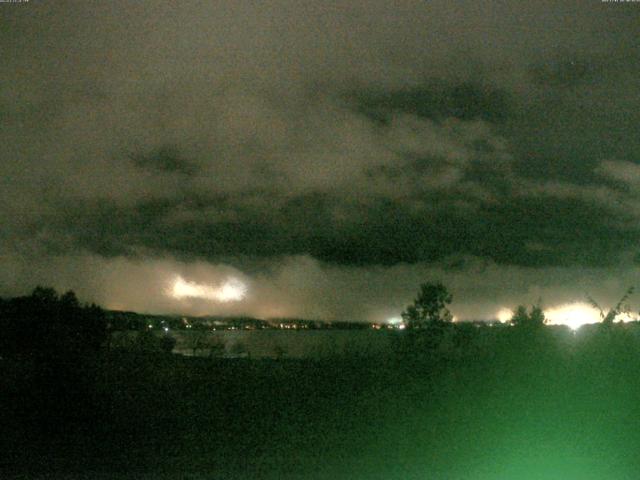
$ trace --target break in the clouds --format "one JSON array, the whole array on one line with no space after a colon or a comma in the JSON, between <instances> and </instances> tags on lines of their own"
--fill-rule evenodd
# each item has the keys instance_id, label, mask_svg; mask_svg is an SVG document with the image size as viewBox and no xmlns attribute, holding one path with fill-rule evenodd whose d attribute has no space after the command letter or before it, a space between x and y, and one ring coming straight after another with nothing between
<instances>
[{"instance_id":1,"label":"break in the clouds","mask_svg":"<svg viewBox=\"0 0 640 480\"><path fill-rule=\"evenodd\" d=\"M419 282L437 277L452 287L460 317L490 317L502 307L526 301L566 302L584 300L584 290L609 300L635 282L640 269L640 136L638 5L594 2L474 2L327 2L281 1L262 2L137 2L34 2L1 5L0 47L4 64L0 72L0 257L2 294L18 294L38 282L73 288L112 307L143 310L375 319L395 312L411 299ZM246 286L246 296L227 303L214 296L230 277ZM167 283L177 278L212 295L166 296Z\"/></svg>"}]
</instances>

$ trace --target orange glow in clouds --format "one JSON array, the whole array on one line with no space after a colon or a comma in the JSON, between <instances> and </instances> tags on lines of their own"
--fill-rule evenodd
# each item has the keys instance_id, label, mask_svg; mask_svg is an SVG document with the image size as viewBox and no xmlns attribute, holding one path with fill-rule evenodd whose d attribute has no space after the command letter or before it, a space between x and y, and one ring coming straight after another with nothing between
<instances>
[{"instance_id":1,"label":"orange glow in clouds","mask_svg":"<svg viewBox=\"0 0 640 480\"><path fill-rule=\"evenodd\" d=\"M176 299L197 298L209 300L222 303L242 301L245 297L247 292L247 287L243 282L236 278L230 277L225 280L221 285L215 286L201 284L184 280L182 277L178 276L175 281L170 291L170 295Z\"/></svg>"}]
</instances>

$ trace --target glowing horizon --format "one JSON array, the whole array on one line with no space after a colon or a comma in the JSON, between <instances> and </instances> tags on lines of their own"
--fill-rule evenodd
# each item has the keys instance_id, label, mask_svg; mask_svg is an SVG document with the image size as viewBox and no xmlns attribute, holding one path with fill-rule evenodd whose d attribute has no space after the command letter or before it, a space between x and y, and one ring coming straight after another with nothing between
<instances>
[{"instance_id":1,"label":"glowing horizon","mask_svg":"<svg viewBox=\"0 0 640 480\"><path fill-rule=\"evenodd\" d=\"M600 311L588 303L582 302L570 302L545 309L543 312L548 325L565 325L575 331L583 325L601 323ZM515 311L506 307L502 307L496 312L495 316L499 321L504 323L509 322ZM638 320L638 316L627 313L620 313L615 320L625 322Z\"/></svg>"},{"instance_id":2,"label":"glowing horizon","mask_svg":"<svg viewBox=\"0 0 640 480\"><path fill-rule=\"evenodd\" d=\"M590 324L599 323L601 319L599 310L584 302L566 303L543 311L549 325L565 325L575 331L583 325Z\"/></svg>"},{"instance_id":3,"label":"glowing horizon","mask_svg":"<svg viewBox=\"0 0 640 480\"><path fill-rule=\"evenodd\" d=\"M496 313L496 317L500 322L504 323L509 322L509 321L512 317L514 312L510 309L505 307L503 307Z\"/></svg>"}]
</instances>

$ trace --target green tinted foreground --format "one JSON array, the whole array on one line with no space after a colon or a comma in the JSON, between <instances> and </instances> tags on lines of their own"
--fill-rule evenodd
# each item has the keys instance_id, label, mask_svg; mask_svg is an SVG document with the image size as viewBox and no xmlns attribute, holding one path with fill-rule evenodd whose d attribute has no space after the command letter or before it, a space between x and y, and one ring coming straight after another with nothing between
<instances>
[{"instance_id":1,"label":"green tinted foreground","mask_svg":"<svg viewBox=\"0 0 640 480\"><path fill-rule=\"evenodd\" d=\"M420 342L413 340L380 358L342 357L332 361L264 360L215 360L156 355L106 354L90 371L91 382L61 403L42 395L41 385L18 373L26 365L3 362L3 379L13 376L12 389L2 400L2 419L8 433L3 438L2 465L7 477L37 478L282 479L467 479L472 480L527 479L636 479L640 471L640 378L640 349L634 332L594 333L587 337L550 335L545 331L520 337L503 332L481 340L467 337L463 344L428 346L417 352Z\"/></svg>"}]
</instances>

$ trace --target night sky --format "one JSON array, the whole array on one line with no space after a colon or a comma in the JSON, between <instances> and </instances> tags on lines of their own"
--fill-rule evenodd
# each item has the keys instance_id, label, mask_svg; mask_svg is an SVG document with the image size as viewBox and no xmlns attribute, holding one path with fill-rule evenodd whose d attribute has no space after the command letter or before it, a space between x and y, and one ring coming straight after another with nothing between
<instances>
[{"instance_id":1,"label":"night sky","mask_svg":"<svg viewBox=\"0 0 640 480\"><path fill-rule=\"evenodd\" d=\"M77 2L35 1L0 4L0 296L26 294L37 284L75 290L80 298L111 308L161 313L236 314L378 321L399 315L423 281L440 280L453 292L452 312L460 319L491 318L502 308L541 301L546 309L584 300L587 293L607 306L640 280L640 4L583 1L292 1ZM179 278L183 295L173 296Z\"/></svg>"}]
</instances>

